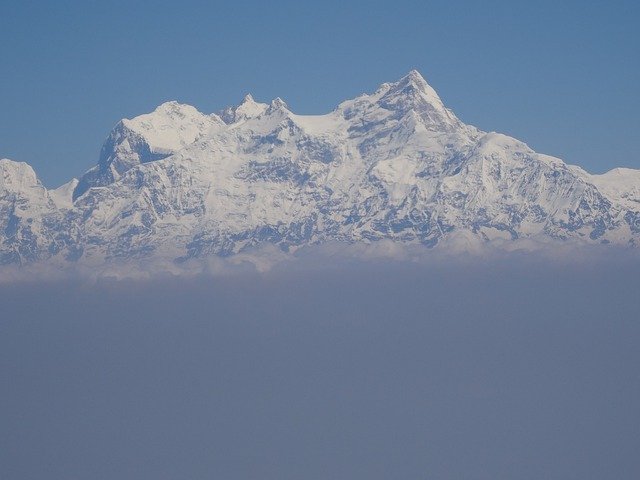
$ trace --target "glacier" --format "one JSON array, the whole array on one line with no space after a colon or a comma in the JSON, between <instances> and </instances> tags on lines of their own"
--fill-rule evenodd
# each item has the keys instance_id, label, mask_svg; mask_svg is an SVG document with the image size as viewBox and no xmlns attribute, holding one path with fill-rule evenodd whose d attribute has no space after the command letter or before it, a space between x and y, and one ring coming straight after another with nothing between
<instances>
[{"instance_id":1,"label":"glacier","mask_svg":"<svg viewBox=\"0 0 640 480\"><path fill-rule=\"evenodd\" d=\"M611 245L634 249L640 246L640 170L619 168L598 176L554 157L537 153L521 141L499 133L482 131L459 120L417 70L395 82L382 84L375 92L345 101L326 115L297 115L280 98L261 104L248 94L240 104L210 115L174 101L162 104L150 113L118 122L106 139L96 166L57 189L46 190L29 164L0 159L0 265L49 264L59 266L78 264L93 266L158 259L176 265L203 258L232 258L268 246L274 257L290 256L303 247L331 244L361 245L394 244L434 251L475 252L484 246L523 251L567 245Z\"/></svg>"}]
</instances>

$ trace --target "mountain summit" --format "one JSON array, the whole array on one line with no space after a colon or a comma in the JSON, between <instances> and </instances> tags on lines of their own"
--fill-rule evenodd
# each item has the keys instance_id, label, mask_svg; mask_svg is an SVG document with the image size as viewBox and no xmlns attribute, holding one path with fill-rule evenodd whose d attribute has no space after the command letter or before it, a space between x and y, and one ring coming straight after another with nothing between
<instances>
[{"instance_id":1,"label":"mountain summit","mask_svg":"<svg viewBox=\"0 0 640 480\"><path fill-rule=\"evenodd\" d=\"M161 258L175 262L210 256L231 256L271 243L283 252L294 252L298 247L334 242L371 244L383 240L424 247L473 249L484 243L511 249L565 243L640 246L640 171L620 168L603 175L593 175L550 156L536 153L520 141L500 134L483 132L460 121L416 70L395 82L382 84L375 92L347 100L325 115L296 115L280 98L261 104L248 94L239 105L225 108L217 114L205 114L188 105L166 102L153 112L118 122L105 141L97 164L78 179L47 192L28 165L0 159L0 263L77 262L95 265L117 260Z\"/></svg>"}]
</instances>

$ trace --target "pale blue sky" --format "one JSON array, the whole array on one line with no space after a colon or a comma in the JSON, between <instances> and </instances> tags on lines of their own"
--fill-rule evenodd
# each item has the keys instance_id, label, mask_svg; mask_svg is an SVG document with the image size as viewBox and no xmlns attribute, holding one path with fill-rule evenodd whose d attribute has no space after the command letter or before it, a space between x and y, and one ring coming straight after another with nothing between
<instances>
[{"instance_id":1,"label":"pale blue sky","mask_svg":"<svg viewBox=\"0 0 640 480\"><path fill-rule=\"evenodd\" d=\"M464 122L519 137L538 151L554 155L598 173L615 166L640 167L636 144L640 127L640 63L639 2L515 1L329 1L317 2L269 1L201 2L197 1L138 3L115 1L1 2L2 25L0 47L0 156L30 162L47 186L55 186L83 172L96 162L101 144L113 125L120 119L151 111L157 104L173 99L192 104L206 113L237 102L249 91L260 101L282 96L296 113L325 113L342 100L373 89L382 82L394 80L416 67Z\"/></svg>"}]
</instances>

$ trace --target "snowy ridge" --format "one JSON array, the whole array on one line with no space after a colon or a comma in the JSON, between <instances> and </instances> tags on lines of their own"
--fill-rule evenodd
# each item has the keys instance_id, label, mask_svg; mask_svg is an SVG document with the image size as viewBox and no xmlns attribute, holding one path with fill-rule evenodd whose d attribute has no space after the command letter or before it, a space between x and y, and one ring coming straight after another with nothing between
<instances>
[{"instance_id":1,"label":"snowy ridge","mask_svg":"<svg viewBox=\"0 0 640 480\"><path fill-rule=\"evenodd\" d=\"M97 164L78 180L47 192L28 165L0 160L0 263L50 262L98 265L107 262L160 258L178 264L200 258L236 256L272 244L283 256L301 247L328 243L367 244L390 241L397 244L473 251L485 244L507 249L527 249L570 242L640 247L640 170L616 169L602 175L591 175L556 158L534 152L521 141L496 133L486 133L460 122L418 72L413 71L395 83L384 83L374 92L344 102L326 115L295 115L279 97L268 104L257 102L248 94L240 105L209 115L172 101L161 105L154 112L118 122L106 140Z\"/></svg>"},{"instance_id":2,"label":"snowy ridge","mask_svg":"<svg viewBox=\"0 0 640 480\"><path fill-rule=\"evenodd\" d=\"M640 170L636 170L625 168L615 168L601 175L594 175L590 176L590 180L597 186L599 190L609 197L624 205L631 210L638 210L640 207Z\"/></svg>"},{"instance_id":3,"label":"snowy ridge","mask_svg":"<svg viewBox=\"0 0 640 480\"><path fill-rule=\"evenodd\" d=\"M219 112L219 117L227 124L235 124L258 116L265 112L268 107L267 104L256 102L250 94L247 94L239 105L235 106L230 106Z\"/></svg>"}]
</instances>

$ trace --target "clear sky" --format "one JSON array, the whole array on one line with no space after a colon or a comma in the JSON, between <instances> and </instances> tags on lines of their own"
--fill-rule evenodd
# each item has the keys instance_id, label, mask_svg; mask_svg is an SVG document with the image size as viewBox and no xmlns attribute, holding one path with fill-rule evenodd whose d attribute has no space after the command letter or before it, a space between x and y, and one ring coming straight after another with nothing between
<instances>
[{"instance_id":1,"label":"clear sky","mask_svg":"<svg viewBox=\"0 0 640 480\"><path fill-rule=\"evenodd\" d=\"M393 0L299 2L289 1L192 1L172 2L76 1L37 2L1 2L0 81L0 156L31 163L47 186L56 186L94 165L104 138L119 119L148 112L164 101L176 99L208 113L238 102L248 91L263 102L279 95L298 113L326 113L342 100L376 88L382 82L395 80L416 67L462 120L483 129L512 134L540 152L554 155L598 173L616 166L640 167L637 147L640 104L640 6L638 1L431 1Z\"/></svg>"}]
</instances>

